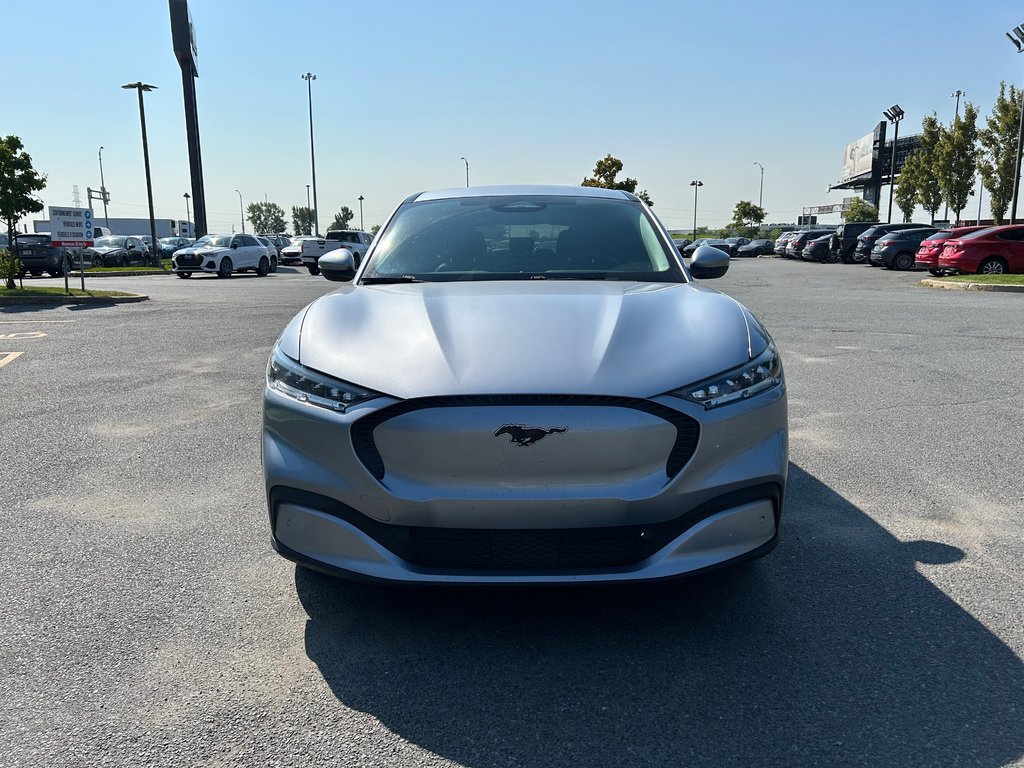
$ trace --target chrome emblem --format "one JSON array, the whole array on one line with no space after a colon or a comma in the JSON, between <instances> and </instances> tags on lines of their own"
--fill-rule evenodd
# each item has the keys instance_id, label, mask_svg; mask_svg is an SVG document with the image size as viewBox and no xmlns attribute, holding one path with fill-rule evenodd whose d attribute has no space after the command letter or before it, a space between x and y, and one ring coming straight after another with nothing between
<instances>
[{"instance_id":1,"label":"chrome emblem","mask_svg":"<svg viewBox=\"0 0 1024 768\"><path fill-rule=\"evenodd\" d=\"M568 427L536 428L529 428L522 424L504 424L493 433L496 438L506 434L511 438L511 442L518 447L529 447L552 434L559 433L564 433L568 431Z\"/></svg>"}]
</instances>

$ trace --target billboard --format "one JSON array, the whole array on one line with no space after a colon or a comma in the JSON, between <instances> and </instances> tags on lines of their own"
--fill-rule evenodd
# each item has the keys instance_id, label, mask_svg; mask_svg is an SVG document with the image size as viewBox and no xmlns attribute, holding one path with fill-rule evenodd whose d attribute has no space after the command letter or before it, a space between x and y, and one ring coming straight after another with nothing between
<instances>
[{"instance_id":1,"label":"billboard","mask_svg":"<svg viewBox=\"0 0 1024 768\"><path fill-rule=\"evenodd\" d=\"M844 154L842 172L840 179L841 183L853 178L870 174L872 170L873 150L876 133L872 132L851 143L847 146Z\"/></svg>"}]
</instances>

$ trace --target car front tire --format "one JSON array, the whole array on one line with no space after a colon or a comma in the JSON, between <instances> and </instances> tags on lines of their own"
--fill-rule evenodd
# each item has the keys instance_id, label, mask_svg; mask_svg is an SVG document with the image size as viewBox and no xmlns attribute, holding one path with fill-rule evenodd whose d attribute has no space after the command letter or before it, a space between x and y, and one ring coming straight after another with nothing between
<instances>
[{"instance_id":1,"label":"car front tire","mask_svg":"<svg viewBox=\"0 0 1024 768\"><path fill-rule=\"evenodd\" d=\"M193 274L190 272L177 272L178 277L184 279L190 278Z\"/></svg>"},{"instance_id":2,"label":"car front tire","mask_svg":"<svg viewBox=\"0 0 1024 768\"><path fill-rule=\"evenodd\" d=\"M308 270L310 275L315 276L320 274L320 268L316 265L309 265Z\"/></svg>"},{"instance_id":3,"label":"car front tire","mask_svg":"<svg viewBox=\"0 0 1024 768\"><path fill-rule=\"evenodd\" d=\"M221 261L217 274L219 278L230 278L233 273L233 263L229 257L224 257Z\"/></svg>"},{"instance_id":4,"label":"car front tire","mask_svg":"<svg viewBox=\"0 0 1024 768\"><path fill-rule=\"evenodd\" d=\"M266 256L261 257L258 265L256 269L256 274L261 277L264 277L268 275L270 271L270 263Z\"/></svg>"}]
</instances>

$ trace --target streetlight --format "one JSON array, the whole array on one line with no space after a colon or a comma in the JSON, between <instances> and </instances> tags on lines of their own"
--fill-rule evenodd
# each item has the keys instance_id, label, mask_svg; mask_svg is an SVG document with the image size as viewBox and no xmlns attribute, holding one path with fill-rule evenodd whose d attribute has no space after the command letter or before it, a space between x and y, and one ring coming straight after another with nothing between
<instances>
[{"instance_id":1,"label":"streetlight","mask_svg":"<svg viewBox=\"0 0 1024 768\"><path fill-rule=\"evenodd\" d=\"M359 203L360 217L360 231L364 230L363 219L363 204L364 198L361 194L358 199Z\"/></svg>"},{"instance_id":2,"label":"streetlight","mask_svg":"<svg viewBox=\"0 0 1024 768\"><path fill-rule=\"evenodd\" d=\"M310 138L311 163L312 177L313 208L314 220L313 233L319 238L317 196L315 166L314 139L312 110L311 89L311 82L316 80L317 75L308 72L300 77L307 81L308 90L309 112Z\"/></svg>"},{"instance_id":3,"label":"streetlight","mask_svg":"<svg viewBox=\"0 0 1024 768\"><path fill-rule=\"evenodd\" d=\"M188 227L191 237L192 230L190 218L190 211L189 207L190 195L187 191L183 196L185 200L186 204L186 226ZM179 236L184 236L180 233L179 231Z\"/></svg>"},{"instance_id":4,"label":"streetlight","mask_svg":"<svg viewBox=\"0 0 1024 768\"><path fill-rule=\"evenodd\" d=\"M144 107L143 93L156 90L157 86L146 84L139 81L134 83L124 84L122 89L136 89L138 93L138 99L140 115L142 137L148 201L150 222L150 230L153 252L150 257L155 257L156 264L160 264L159 257L156 257L157 240L151 178L148 149L148 143Z\"/></svg>"},{"instance_id":5,"label":"streetlight","mask_svg":"<svg viewBox=\"0 0 1024 768\"><path fill-rule=\"evenodd\" d=\"M958 118L960 98L966 94L960 89L959 88L950 95L956 99L955 112L954 120L952 124L954 128ZM948 203L944 203L944 209L943 220L948 220Z\"/></svg>"},{"instance_id":6,"label":"streetlight","mask_svg":"<svg viewBox=\"0 0 1024 768\"><path fill-rule=\"evenodd\" d=\"M1024 98L1022 104L1018 130L1018 140L1014 166L1014 179L1010 223L1015 225L1017 212L1022 143L1024 136ZM1015 47L1018 53L1024 52L1024 25L1019 25L1013 28L1012 33L1007 32L1006 36Z\"/></svg>"},{"instance_id":7,"label":"streetlight","mask_svg":"<svg viewBox=\"0 0 1024 768\"><path fill-rule=\"evenodd\" d=\"M703 186L703 182L699 180L694 180L689 183L694 189L694 209L693 232L693 237L695 243L697 239L697 195L699 187Z\"/></svg>"},{"instance_id":8,"label":"streetlight","mask_svg":"<svg viewBox=\"0 0 1024 768\"><path fill-rule=\"evenodd\" d=\"M764 168L762 164L756 161L752 164L757 165L760 169L760 179L759 196L759 200L758 207L761 208L762 206L763 192L763 184Z\"/></svg>"},{"instance_id":9,"label":"streetlight","mask_svg":"<svg viewBox=\"0 0 1024 768\"><path fill-rule=\"evenodd\" d=\"M469 165L468 160L465 156L460 158L465 162L466 180L466 186L468 187L470 186L469 177Z\"/></svg>"},{"instance_id":10,"label":"streetlight","mask_svg":"<svg viewBox=\"0 0 1024 768\"><path fill-rule=\"evenodd\" d=\"M245 231L245 219L244 212L242 195L240 191L237 189L235 190L239 197L240 206L241 226L241 231L244 235Z\"/></svg>"},{"instance_id":11,"label":"streetlight","mask_svg":"<svg viewBox=\"0 0 1024 768\"><path fill-rule=\"evenodd\" d=\"M905 113L898 105L894 105L883 112L885 117L894 124L894 135L891 154L890 183L890 190L887 223L891 223L891 219L894 187L895 185L895 171L898 141L899 122L903 119Z\"/></svg>"},{"instance_id":12,"label":"streetlight","mask_svg":"<svg viewBox=\"0 0 1024 768\"><path fill-rule=\"evenodd\" d=\"M104 207L105 228L109 228L109 223L107 203L107 196L105 188L104 176L102 160L102 152L104 147L100 145L98 154L99 158L99 166L101 177L101 195ZM90 208L91 206L91 200L90 202Z\"/></svg>"}]
</instances>

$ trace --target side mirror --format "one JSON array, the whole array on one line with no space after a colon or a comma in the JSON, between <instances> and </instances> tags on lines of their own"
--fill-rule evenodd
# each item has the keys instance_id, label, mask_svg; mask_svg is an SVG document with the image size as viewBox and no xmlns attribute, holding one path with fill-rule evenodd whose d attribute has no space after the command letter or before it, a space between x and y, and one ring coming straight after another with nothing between
<instances>
[{"instance_id":1,"label":"side mirror","mask_svg":"<svg viewBox=\"0 0 1024 768\"><path fill-rule=\"evenodd\" d=\"M128 244L127 246L127 250L134 250L135 247L134 244Z\"/></svg>"},{"instance_id":2,"label":"side mirror","mask_svg":"<svg viewBox=\"0 0 1024 768\"><path fill-rule=\"evenodd\" d=\"M233 249L237 249L238 247L238 243L233 241L230 247Z\"/></svg>"},{"instance_id":3,"label":"side mirror","mask_svg":"<svg viewBox=\"0 0 1024 768\"><path fill-rule=\"evenodd\" d=\"M689 268L692 276L698 279L712 279L721 277L726 274L730 264L730 255L712 246L700 246L694 251Z\"/></svg>"},{"instance_id":4,"label":"side mirror","mask_svg":"<svg viewBox=\"0 0 1024 768\"><path fill-rule=\"evenodd\" d=\"M345 248L341 248L330 252L320 257L317 263L322 274L328 281L349 282L354 278L356 270L354 258L351 251Z\"/></svg>"}]
</instances>

